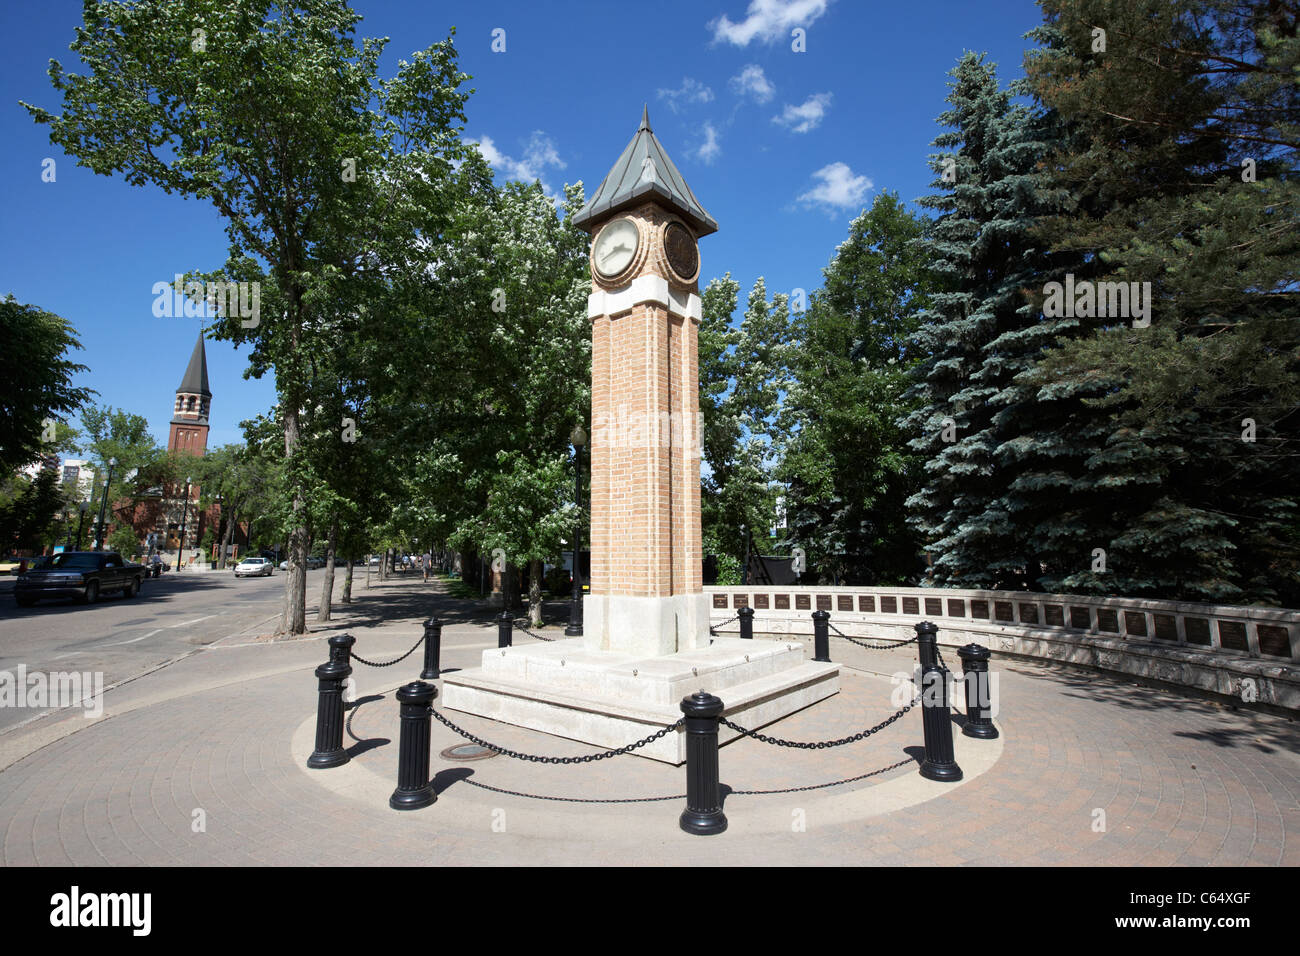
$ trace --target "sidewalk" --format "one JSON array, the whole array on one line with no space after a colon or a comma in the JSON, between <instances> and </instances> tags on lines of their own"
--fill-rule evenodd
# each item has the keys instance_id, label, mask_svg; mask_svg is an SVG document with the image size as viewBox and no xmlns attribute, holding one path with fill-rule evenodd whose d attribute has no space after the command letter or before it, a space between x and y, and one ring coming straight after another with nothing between
<instances>
[{"instance_id":1,"label":"sidewalk","mask_svg":"<svg viewBox=\"0 0 1300 956\"><path fill-rule=\"evenodd\" d=\"M398 708L391 690L419 675L422 649L390 668L354 667L357 699L348 719L349 765L319 772L305 769L314 734L316 683L311 671L328 657L324 639L338 632L356 636L355 652L379 662L407 653L431 612L443 620L442 669L476 667L484 649L496 647L495 611L483 603L451 600L441 584L399 577L366 588L358 575L352 606L335 605L335 620L300 639L223 643L107 693L104 718L54 717L0 738L0 861L8 865L487 864L852 864L1295 865L1300 862L1300 767L1294 723L1043 665L993 660L1000 682L999 741L973 741L954 730L962 783L936 784L916 774L922 741L919 708L865 741L825 750L792 750L741 739L720 750L728 832L703 839L679 831L686 771L631 755L577 765L538 765L498 756L467 763L442 759L439 752L466 741L434 721L431 765L439 800L427 809L401 814L386 806L396 782ZM842 693L764 730L795 741L837 739L878 723L892 713L890 674L912 671L915 647L872 652L833 638L832 657L842 664ZM586 745L444 710L450 720L495 744L535 754L573 756L597 752ZM876 775L834 787L760 796L745 791L807 787L875 771ZM567 606L548 607L544 636L562 638Z\"/></svg>"}]
</instances>

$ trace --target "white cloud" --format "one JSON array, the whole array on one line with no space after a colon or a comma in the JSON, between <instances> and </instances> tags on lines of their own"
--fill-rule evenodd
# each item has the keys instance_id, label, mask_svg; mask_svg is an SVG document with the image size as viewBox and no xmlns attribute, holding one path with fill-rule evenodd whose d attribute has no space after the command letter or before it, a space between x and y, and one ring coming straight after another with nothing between
<instances>
[{"instance_id":1,"label":"white cloud","mask_svg":"<svg viewBox=\"0 0 1300 956\"><path fill-rule=\"evenodd\" d=\"M819 182L814 187L797 198L807 206L819 205L831 212L847 210L860 205L866 193L874 185L868 177L855 175L846 163L834 162L815 172L812 177Z\"/></svg>"},{"instance_id":2,"label":"white cloud","mask_svg":"<svg viewBox=\"0 0 1300 956\"><path fill-rule=\"evenodd\" d=\"M733 91L740 96L751 95L758 103L765 103L772 99L775 92L774 87L766 77L761 67L755 64L749 64L736 76L731 78L729 83Z\"/></svg>"},{"instance_id":3,"label":"white cloud","mask_svg":"<svg viewBox=\"0 0 1300 956\"><path fill-rule=\"evenodd\" d=\"M528 182L541 180L544 192L551 198L556 197L544 177L547 168L564 169L566 165L559 155L553 140L541 130L536 130L530 135L521 158L515 159L502 152L490 137L482 136L476 143L478 150L492 167L508 178Z\"/></svg>"},{"instance_id":4,"label":"white cloud","mask_svg":"<svg viewBox=\"0 0 1300 956\"><path fill-rule=\"evenodd\" d=\"M665 101L671 110L676 114L683 106L687 106L697 103L707 103L713 100L714 96L711 88L689 77L684 77L680 88L676 90L664 89L657 89L657 96Z\"/></svg>"},{"instance_id":5,"label":"white cloud","mask_svg":"<svg viewBox=\"0 0 1300 956\"><path fill-rule=\"evenodd\" d=\"M805 133L817 127L823 119L831 101L832 94L828 92L811 95L803 104L796 106L787 104L780 115L773 117L773 122L791 129L794 133Z\"/></svg>"},{"instance_id":6,"label":"white cloud","mask_svg":"<svg viewBox=\"0 0 1300 956\"><path fill-rule=\"evenodd\" d=\"M707 164L711 164L721 152L717 131L711 122L706 121L703 125L705 139L695 152L696 157Z\"/></svg>"},{"instance_id":7,"label":"white cloud","mask_svg":"<svg viewBox=\"0 0 1300 956\"><path fill-rule=\"evenodd\" d=\"M733 22L724 14L707 24L713 32L713 43L725 41L742 48L755 39L768 44L790 36L790 30L795 27L807 27L825 13L830 0L751 0L747 9L745 18L739 22Z\"/></svg>"}]
</instances>

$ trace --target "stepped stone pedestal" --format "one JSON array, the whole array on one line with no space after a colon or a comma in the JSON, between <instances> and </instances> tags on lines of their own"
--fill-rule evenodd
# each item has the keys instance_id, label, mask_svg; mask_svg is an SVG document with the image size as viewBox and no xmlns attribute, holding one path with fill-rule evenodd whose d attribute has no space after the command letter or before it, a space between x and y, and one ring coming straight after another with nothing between
<instances>
[{"instance_id":1,"label":"stepped stone pedestal","mask_svg":"<svg viewBox=\"0 0 1300 956\"><path fill-rule=\"evenodd\" d=\"M648 656L586 649L581 638L483 651L481 668L448 674L443 681L442 704L447 708L607 748L618 748L647 736L681 718L680 700L702 689L723 699L726 717L754 730L839 692L839 666L806 660L801 643L718 637L711 645L664 656ZM675 765L685 762L685 733L681 729L633 752ZM738 735L724 726L719 739L725 743Z\"/></svg>"}]
</instances>

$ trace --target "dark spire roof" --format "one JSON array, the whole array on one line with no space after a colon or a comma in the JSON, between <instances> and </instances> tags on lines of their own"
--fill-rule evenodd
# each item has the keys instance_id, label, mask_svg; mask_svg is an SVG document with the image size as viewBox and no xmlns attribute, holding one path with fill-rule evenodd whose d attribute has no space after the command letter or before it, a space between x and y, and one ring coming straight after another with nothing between
<instances>
[{"instance_id":1,"label":"dark spire roof","mask_svg":"<svg viewBox=\"0 0 1300 956\"><path fill-rule=\"evenodd\" d=\"M201 330L182 381L177 390L178 393L198 394L210 398L211 394L209 387L205 348L202 330Z\"/></svg>"},{"instance_id":2,"label":"dark spire roof","mask_svg":"<svg viewBox=\"0 0 1300 956\"><path fill-rule=\"evenodd\" d=\"M593 223L625 209L653 199L676 212L689 222L699 237L718 231L717 223L703 208L653 133L648 118L648 107L644 107L639 129L596 191L572 220L579 228L589 228Z\"/></svg>"}]
</instances>

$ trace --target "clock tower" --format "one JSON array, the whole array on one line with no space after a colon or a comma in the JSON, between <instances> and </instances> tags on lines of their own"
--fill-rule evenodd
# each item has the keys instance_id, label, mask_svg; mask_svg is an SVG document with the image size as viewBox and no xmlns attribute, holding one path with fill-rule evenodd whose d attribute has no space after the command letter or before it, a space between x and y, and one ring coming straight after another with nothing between
<instances>
[{"instance_id":1,"label":"clock tower","mask_svg":"<svg viewBox=\"0 0 1300 956\"><path fill-rule=\"evenodd\" d=\"M702 589L698 335L700 318L698 239L717 231L717 222L705 211L653 133L645 109L638 130L594 194L572 221L593 235L591 258L592 289L587 307L592 331L591 521L591 589L584 601L584 644L588 649L663 656L708 645L709 605Z\"/></svg>"}]
</instances>

